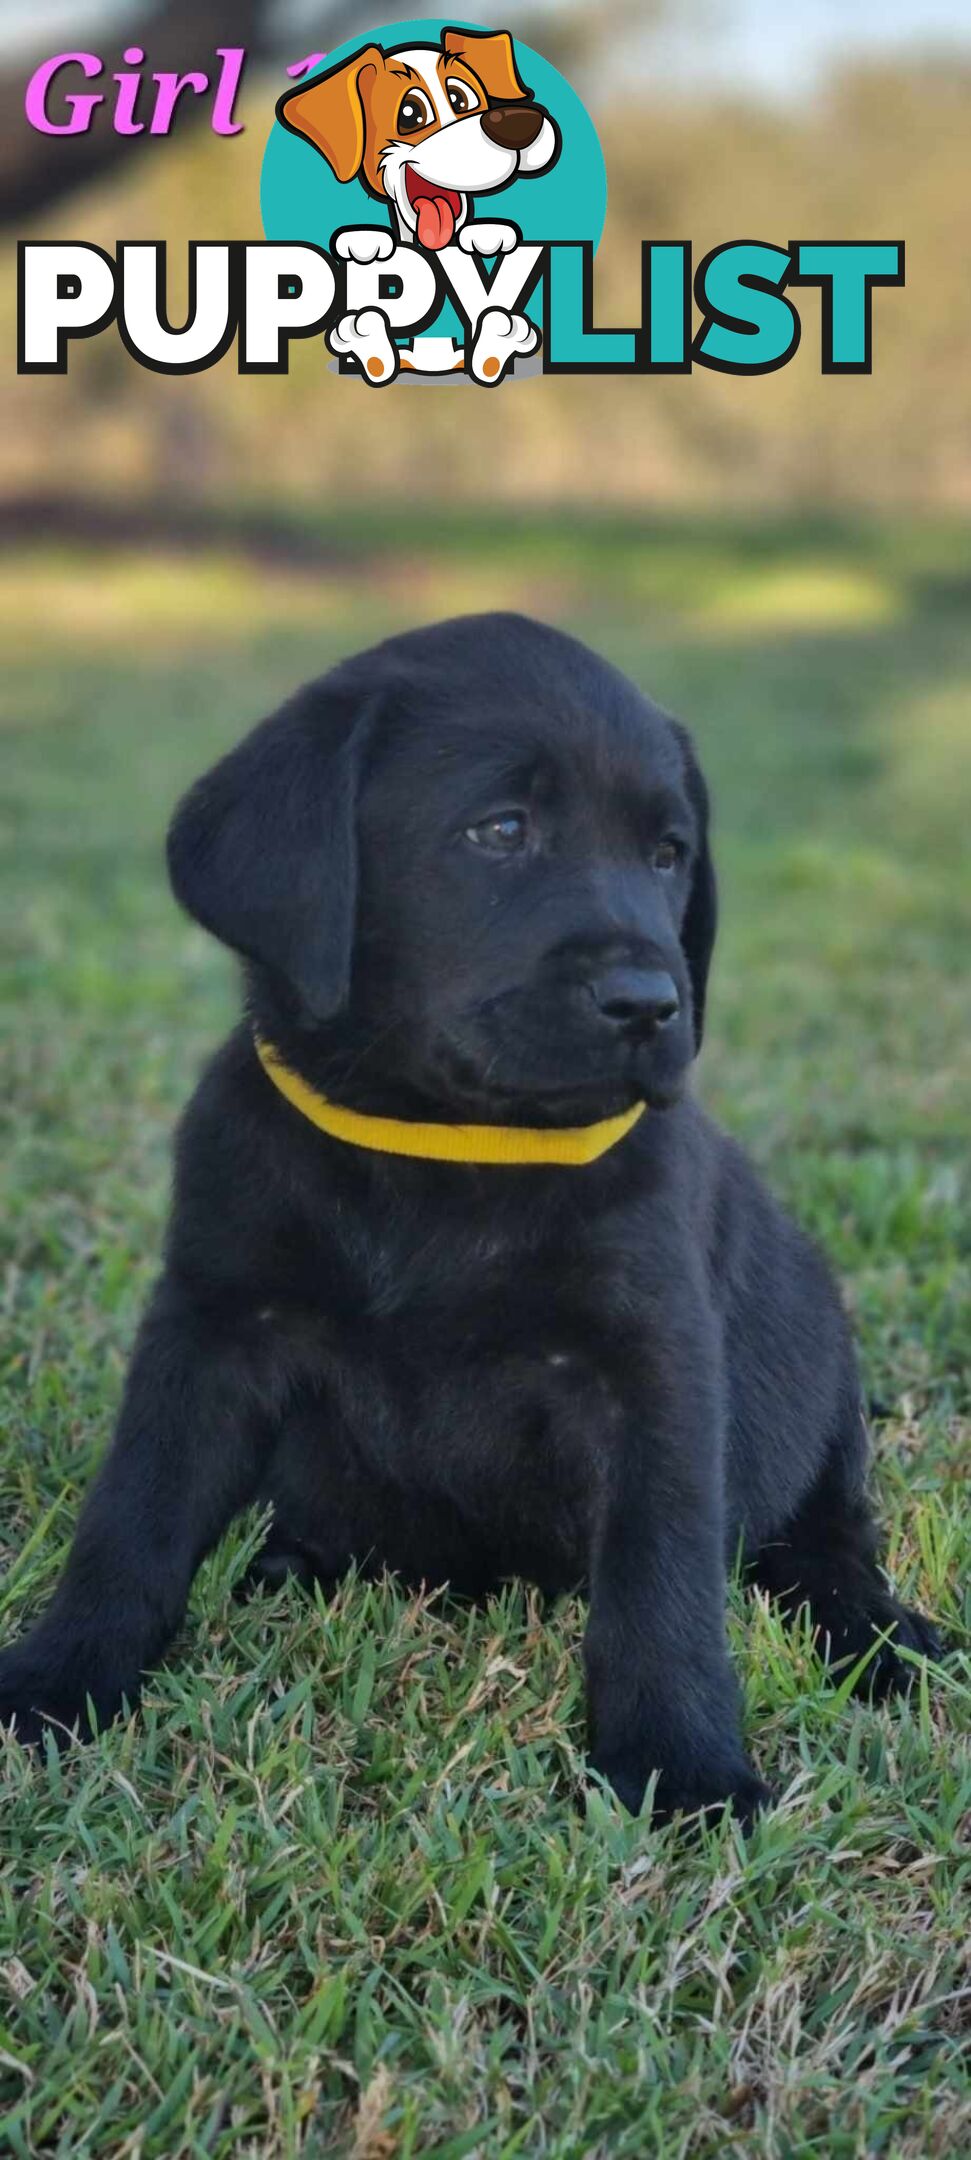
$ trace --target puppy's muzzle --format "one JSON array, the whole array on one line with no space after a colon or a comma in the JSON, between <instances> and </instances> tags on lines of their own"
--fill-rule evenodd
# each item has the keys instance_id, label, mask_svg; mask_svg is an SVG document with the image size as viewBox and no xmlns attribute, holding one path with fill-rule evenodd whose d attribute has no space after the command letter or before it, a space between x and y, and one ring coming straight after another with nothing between
<instances>
[{"instance_id":1,"label":"puppy's muzzle","mask_svg":"<svg viewBox=\"0 0 971 2160\"><path fill-rule=\"evenodd\" d=\"M518 103L514 105L493 107L482 115L481 124L484 133L491 142L505 150L516 152L529 148L536 140L547 116L543 109L535 105Z\"/></svg>"}]
</instances>

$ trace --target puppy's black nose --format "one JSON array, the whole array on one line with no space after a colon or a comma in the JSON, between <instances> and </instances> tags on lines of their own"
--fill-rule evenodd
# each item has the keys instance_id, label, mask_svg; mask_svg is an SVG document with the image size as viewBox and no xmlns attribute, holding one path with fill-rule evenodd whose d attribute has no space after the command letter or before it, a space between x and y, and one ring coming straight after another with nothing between
<instances>
[{"instance_id":1,"label":"puppy's black nose","mask_svg":"<svg viewBox=\"0 0 971 2160\"><path fill-rule=\"evenodd\" d=\"M501 148L516 151L528 148L536 139L540 133L545 115L542 109L527 103L493 107L482 114L481 126L488 139Z\"/></svg>"},{"instance_id":2,"label":"puppy's black nose","mask_svg":"<svg viewBox=\"0 0 971 2160\"><path fill-rule=\"evenodd\" d=\"M647 1033L664 1028L676 1019L680 1009L678 992L672 977L665 971L650 971L629 967L618 966L608 970L589 986L600 1015L617 1030L630 1033Z\"/></svg>"}]
</instances>

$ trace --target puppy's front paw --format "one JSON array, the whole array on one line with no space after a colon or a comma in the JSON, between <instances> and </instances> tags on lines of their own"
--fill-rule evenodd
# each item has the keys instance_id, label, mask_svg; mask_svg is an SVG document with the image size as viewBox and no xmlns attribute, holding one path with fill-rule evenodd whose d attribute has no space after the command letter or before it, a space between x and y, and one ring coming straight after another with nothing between
<instances>
[{"instance_id":1,"label":"puppy's front paw","mask_svg":"<svg viewBox=\"0 0 971 2160\"><path fill-rule=\"evenodd\" d=\"M515 227L506 222L477 222L464 227L459 234L458 244L464 252L487 258L512 252L519 243L520 236Z\"/></svg>"},{"instance_id":2,"label":"puppy's front paw","mask_svg":"<svg viewBox=\"0 0 971 2160\"><path fill-rule=\"evenodd\" d=\"M501 381L518 355L528 355L535 351L539 343L539 330L526 318L498 308L486 309L480 321L471 356L471 371L475 380L493 387Z\"/></svg>"},{"instance_id":3,"label":"puppy's front paw","mask_svg":"<svg viewBox=\"0 0 971 2160\"><path fill-rule=\"evenodd\" d=\"M714 1820L727 1808L744 1831L750 1831L761 1813L773 1803L772 1791L749 1764L744 1763L725 1780L704 1778L681 1783L676 1779L660 1778L655 1794L654 1819L665 1823L677 1815L693 1818L707 1816Z\"/></svg>"},{"instance_id":4,"label":"puppy's front paw","mask_svg":"<svg viewBox=\"0 0 971 2160\"><path fill-rule=\"evenodd\" d=\"M686 1769L661 1769L655 1790L653 1820L664 1824L676 1816L720 1815L726 1807L747 1831L772 1800L772 1792L743 1756L719 1771L703 1771L696 1766ZM594 1767L606 1778L629 1814L640 1814L650 1773L635 1757L594 1758Z\"/></svg>"},{"instance_id":5,"label":"puppy's front paw","mask_svg":"<svg viewBox=\"0 0 971 2160\"><path fill-rule=\"evenodd\" d=\"M331 351L340 356L349 356L356 361L366 382L375 387L384 387L397 377L399 366L399 353L390 336L388 320L380 309L372 308L344 316L328 334L327 341Z\"/></svg>"},{"instance_id":6,"label":"puppy's front paw","mask_svg":"<svg viewBox=\"0 0 971 2160\"><path fill-rule=\"evenodd\" d=\"M59 1748L92 1738L91 1706L101 1730L120 1712L125 1699L136 1702L141 1681L136 1667L104 1653L104 1645L71 1644L69 1637L52 1643L37 1643L29 1636L0 1656L0 1730L11 1730L23 1746L37 1745L50 1733Z\"/></svg>"},{"instance_id":7,"label":"puppy's front paw","mask_svg":"<svg viewBox=\"0 0 971 2160\"><path fill-rule=\"evenodd\" d=\"M0 1660L0 1730L10 1730L23 1746L36 1746L50 1731L59 1747L65 1747L75 1737L90 1738L90 1726L85 1705L80 1705L66 1686L55 1676L19 1663L14 1652Z\"/></svg>"},{"instance_id":8,"label":"puppy's front paw","mask_svg":"<svg viewBox=\"0 0 971 2160\"><path fill-rule=\"evenodd\" d=\"M921 1668L912 1659L920 1656L933 1664L941 1662L946 1652L934 1625L916 1609L904 1607L889 1591L859 1609L836 1602L821 1633L823 1651L837 1681L873 1647L875 1639L883 1637L856 1681L853 1692L862 1699L878 1702L911 1691Z\"/></svg>"},{"instance_id":9,"label":"puppy's front paw","mask_svg":"<svg viewBox=\"0 0 971 2160\"><path fill-rule=\"evenodd\" d=\"M395 249L395 239L390 230L378 227L368 227L340 232L335 236L334 251L338 258L365 266L374 262L390 259Z\"/></svg>"}]
</instances>

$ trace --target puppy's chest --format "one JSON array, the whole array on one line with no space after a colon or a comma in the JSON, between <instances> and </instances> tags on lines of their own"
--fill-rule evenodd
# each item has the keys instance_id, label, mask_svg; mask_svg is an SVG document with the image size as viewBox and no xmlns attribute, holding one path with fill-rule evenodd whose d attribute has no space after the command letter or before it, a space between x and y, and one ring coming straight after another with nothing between
<instances>
[{"instance_id":1,"label":"puppy's chest","mask_svg":"<svg viewBox=\"0 0 971 2160\"><path fill-rule=\"evenodd\" d=\"M390 1244L370 1251L354 1327L344 1346L349 1395L374 1440L376 1405L380 1396L382 1426L392 1447L405 1442L412 1462L421 1455L438 1483L444 1463L460 1456L467 1470L556 1462L562 1467L597 1449L619 1415L623 1383L602 1328L597 1291L584 1264L553 1248L528 1248L485 1232L455 1239L450 1249L418 1242L403 1251Z\"/></svg>"}]
</instances>

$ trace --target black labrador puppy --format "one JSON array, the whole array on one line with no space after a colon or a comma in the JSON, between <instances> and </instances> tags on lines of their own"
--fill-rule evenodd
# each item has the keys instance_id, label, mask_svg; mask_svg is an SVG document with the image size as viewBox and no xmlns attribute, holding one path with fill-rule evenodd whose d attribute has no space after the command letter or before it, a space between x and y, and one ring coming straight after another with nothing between
<instances>
[{"instance_id":1,"label":"black labrador puppy","mask_svg":"<svg viewBox=\"0 0 971 2160\"><path fill-rule=\"evenodd\" d=\"M245 960L248 1014L208 1068L181 1124L165 1267L138 1336L115 1441L85 1506L65 1574L38 1625L0 1660L0 1714L24 1736L112 1717L174 1634L198 1563L246 1502L273 1503L260 1577L334 1581L352 1562L476 1594L516 1574L553 1593L587 1585L591 1605L585 1647L592 1760L634 1811L655 1771L660 1812L730 1803L746 1820L766 1796L743 1747L725 1632L726 1567L741 1543L755 1578L792 1614L805 1603L831 1656L869 1662L866 1686L886 1694L910 1676L899 1650L935 1653L934 1630L892 1596L876 1561L861 1396L847 1324L825 1263L684 1090L700 1040L717 912L705 786L688 737L606 662L561 633L517 617L486 614L397 637L307 687L196 784L177 811L168 843L172 885L184 907Z\"/></svg>"}]
</instances>

